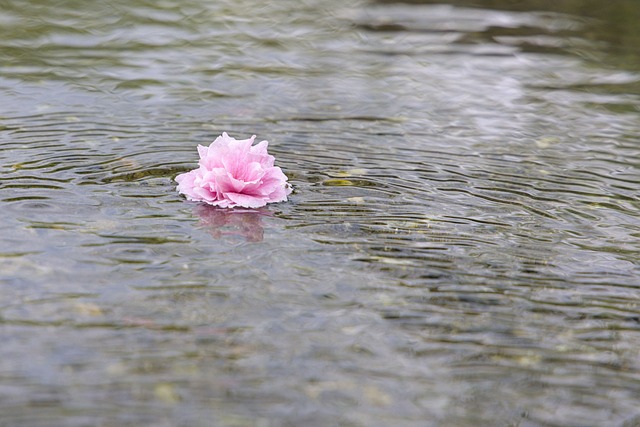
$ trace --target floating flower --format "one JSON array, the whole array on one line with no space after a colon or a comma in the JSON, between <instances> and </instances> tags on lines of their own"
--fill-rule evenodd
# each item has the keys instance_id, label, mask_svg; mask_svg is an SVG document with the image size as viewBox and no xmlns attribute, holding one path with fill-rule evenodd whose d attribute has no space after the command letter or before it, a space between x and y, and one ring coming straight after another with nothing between
<instances>
[{"instance_id":1,"label":"floating flower","mask_svg":"<svg viewBox=\"0 0 640 427\"><path fill-rule=\"evenodd\" d=\"M268 141L263 141L254 146L255 135L245 140L237 140L231 137L226 132L217 138L207 147L199 145L198 150L200 158L198 168L189 172L178 175L175 179L178 184L177 189L180 193L184 194L188 200L205 202L211 205L227 208L235 207L258 208L270 203L285 201L292 190L287 181L288 179L279 167L274 166L275 158L267 153Z\"/></svg>"}]
</instances>

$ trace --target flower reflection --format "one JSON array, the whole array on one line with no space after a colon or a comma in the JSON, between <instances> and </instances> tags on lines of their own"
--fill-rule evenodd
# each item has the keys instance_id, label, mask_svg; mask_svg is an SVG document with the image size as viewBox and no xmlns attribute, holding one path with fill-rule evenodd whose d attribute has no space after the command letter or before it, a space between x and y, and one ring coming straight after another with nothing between
<instances>
[{"instance_id":1,"label":"flower reflection","mask_svg":"<svg viewBox=\"0 0 640 427\"><path fill-rule=\"evenodd\" d=\"M252 209L225 209L207 205L199 205L194 208L194 214L198 216L200 220L199 225L207 230L215 239L219 239L225 236L243 236L247 242L258 242L263 240L264 232L262 221L262 216L270 216L271 214L268 210Z\"/></svg>"}]
</instances>

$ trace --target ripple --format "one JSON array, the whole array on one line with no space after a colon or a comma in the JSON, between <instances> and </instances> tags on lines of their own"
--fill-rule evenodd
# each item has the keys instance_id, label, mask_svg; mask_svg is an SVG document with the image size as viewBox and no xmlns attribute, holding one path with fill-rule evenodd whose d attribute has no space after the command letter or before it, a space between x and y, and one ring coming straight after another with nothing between
<instances>
[{"instance_id":1,"label":"ripple","mask_svg":"<svg viewBox=\"0 0 640 427\"><path fill-rule=\"evenodd\" d=\"M76 425L92 421L112 425L179 423L198 426L205 420L251 425L265 420L288 425L423 425L425 419L451 425L506 424L606 425L637 416L639 316L636 293L639 269L638 116L637 6L622 0L629 13L612 17L613 5L581 11L570 2L506 2L454 0L445 5L430 1L324 2L285 0L279 2L119 1L88 7L78 2L32 3L8 0L0 17L0 47L5 65L0 71L0 196L3 249L0 253L0 322L4 330L0 369L0 410L19 425ZM207 144L224 130L239 137L255 134L270 141L270 149L295 188L288 201L258 210L224 210L187 202L175 190L174 176L197 164L196 144ZM128 410L103 411L104 404Z\"/></svg>"}]
</instances>

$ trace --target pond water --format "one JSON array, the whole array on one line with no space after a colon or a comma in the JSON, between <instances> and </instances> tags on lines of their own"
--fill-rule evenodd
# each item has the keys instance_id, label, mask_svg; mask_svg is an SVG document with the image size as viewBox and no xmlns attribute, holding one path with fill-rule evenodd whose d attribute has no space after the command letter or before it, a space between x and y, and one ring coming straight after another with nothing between
<instances>
[{"instance_id":1,"label":"pond water","mask_svg":"<svg viewBox=\"0 0 640 427\"><path fill-rule=\"evenodd\" d=\"M532 1L370 2L355 0L219 0L114 0L109 2L0 0L0 426L567 426L640 426L640 29L640 4L636 1ZM295 189L288 202L253 210L221 210L188 202L176 193L173 177L196 166L196 144L207 144L225 130L236 138L264 138Z\"/></svg>"}]
</instances>

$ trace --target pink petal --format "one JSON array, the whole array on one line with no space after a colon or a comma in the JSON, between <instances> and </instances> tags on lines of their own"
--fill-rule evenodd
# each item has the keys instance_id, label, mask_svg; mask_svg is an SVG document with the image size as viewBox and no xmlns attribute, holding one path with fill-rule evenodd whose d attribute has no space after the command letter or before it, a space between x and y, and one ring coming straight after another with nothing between
<instances>
[{"instance_id":1,"label":"pink petal","mask_svg":"<svg viewBox=\"0 0 640 427\"><path fill-rule=\"evenodd\" d=\"M226 196L228 198L239 206L250 208L256 208L260 207L265 206L267 202L262 198L244 194L236 193L227 193Z\"/></svg>"},{"instance_id":2,"label":"pink petal","mask_svg":"<svg viewBox=\"0 0 640 427\"><path fill-rule=\"evenodd\" d=\"M206 158L208 154L209 148L201 145L198 145L197 148L200 158Z\"/></svg>"},{"instance_id":3,"label":"pink petal","mask_svg":"<svg viewBox=\"0 0 640 427\"><path fill-rule=\"evenodd\" d=\"M175 177L175 181L178 182L177 191L191 198L195 197L193 191L194 183L196 179L196 171L189 171L191 172L181 174Z\"/></svg>"},{"instance_id":4,"label":"pink petal","mask_svg":"<svg viewBox=\"0 0 640 427\"><path fill-rule=\"evenodd\" d=\"M291 188L287 185L276 188L269 196L267 202L271 203L287 201L287 195L291 193Z\"/></svg>"},{"instance_id":5,"label":"pink petal","mask_svg":"<svg viewBox=\"0 0 640 427\"><path fill-rule=\"evenodd\" d=\"M263 140L256 145L251 147L251 153L254 154L262 156L267 156L268 154L267 150L268 146L268 141L264 140Z\"/></svg>"}]
</instances>

